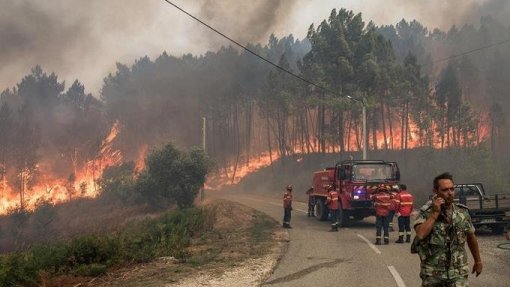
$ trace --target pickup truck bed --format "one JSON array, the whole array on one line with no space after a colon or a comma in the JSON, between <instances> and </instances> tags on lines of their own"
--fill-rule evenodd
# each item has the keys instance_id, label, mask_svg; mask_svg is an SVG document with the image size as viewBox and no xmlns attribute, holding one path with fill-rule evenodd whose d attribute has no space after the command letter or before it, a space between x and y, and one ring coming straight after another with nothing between
<instances>
[{"instance_id":1,"label":"pickup truck bed","mask_svg":"<svg viewBox=\"0 0 510 287\"><path fill-rule=\"evenodd\" d=\"M469 209L473 224L477 227L482 226L488 226L495 234L502 234L506 228L510 227L510 194L502 194L486 195L485 191L481 183L472 183L468 184L455 184L455 188L456 192L455 196L455 200L462 204L466 205Z\"/></svg>"},{"instance_id":2,"label":"pickup truck bed","mask_svg":"<svg viewBox=\"0 0 510 287\"><path fill-rule=\"evenodd\" d=\"M466 205L470 209L474 210L475 209L506 209L510 210L510 194L498 194L483 197L482 196L474 197L459 197L459 202Z\"/></svg>"}]
</instances>

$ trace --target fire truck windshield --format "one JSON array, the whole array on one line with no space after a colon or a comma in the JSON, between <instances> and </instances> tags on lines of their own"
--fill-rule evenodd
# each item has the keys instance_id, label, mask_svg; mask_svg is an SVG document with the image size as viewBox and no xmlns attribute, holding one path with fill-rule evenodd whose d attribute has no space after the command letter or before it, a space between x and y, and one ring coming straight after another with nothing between
<instances>
[{"instance_id":1,"label":"fire truck windshield","mask_svg":"<svg viewBox=\"0 0 510 287\"><path fill-rule=\"evenodd\" d=\"M392 166L387 164L359 164L353 166L353 180L374 181L383 181L390 180L394 178L392 170Z\"/></svg>"}]
</instances>

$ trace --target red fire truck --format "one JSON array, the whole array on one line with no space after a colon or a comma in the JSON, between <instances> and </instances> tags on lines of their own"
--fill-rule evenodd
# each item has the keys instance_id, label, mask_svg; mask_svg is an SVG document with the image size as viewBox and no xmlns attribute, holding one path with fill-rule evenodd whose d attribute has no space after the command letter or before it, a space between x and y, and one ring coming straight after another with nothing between
<instances>
[{"instance_id":1,"label":"red fire truck","mask_svg":"<svg viewBox=\"0 0 510 287\"><path fill-rule=\"evenodd\" d=\"M383 184L387 185L388 189L398 184L400 179L400 172L396 162L390 162L379 160L348 160L337 163L334 167L329 167L321 171L315 172L313 176L313 194L315 201L315 208L316 216L322 221L327 220L329 211L326 205L327 188L330 184L340 193L340 209L338 221L340 226L347 226L350 220L361 220L364 218L375 214L372 201L371 196L379 184Z\"/></svg>"}]
</instances>

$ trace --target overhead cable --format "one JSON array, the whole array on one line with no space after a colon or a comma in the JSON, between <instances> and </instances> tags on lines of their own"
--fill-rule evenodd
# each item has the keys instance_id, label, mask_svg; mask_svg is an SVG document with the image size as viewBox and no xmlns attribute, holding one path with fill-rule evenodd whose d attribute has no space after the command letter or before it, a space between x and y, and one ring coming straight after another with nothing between
<instances>
[{"instance_id":1,"label":"overhead cable","mask_svg":"<svg viewBox=\"0 0 510 287\"><path fill-rule=\"evenodd\" d=\"M350 96L345 96L325 87L315 83L303 77L296 74L289 70L284 68L260 55L226 35L198 18L183 9L175 4L168 0L163 0L166 2L195 20L223 37L236 45L246 51L269 64L286 73L321 90L337 95L341 97L346 97L352 100L359 101L360 100Z\"/></svg>"}]
</instances>

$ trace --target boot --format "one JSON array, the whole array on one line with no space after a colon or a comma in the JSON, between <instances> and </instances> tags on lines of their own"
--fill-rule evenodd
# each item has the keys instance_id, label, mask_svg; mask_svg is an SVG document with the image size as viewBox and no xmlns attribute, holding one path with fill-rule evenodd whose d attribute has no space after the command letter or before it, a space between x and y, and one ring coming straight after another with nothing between
<instances>
[{"instance_id":1,"label":"boot","mask_svg":"<svg viewBox=\"0 0 510 287\"><path fill-rule=\"evenodd\" d=\"M376 245L381 245L381 239L380 238L376 238L375 246Z\"/></svg>"},{"instance_id":2,"label":"boot","mask_svg":"<svg viewBox=\"0 0 510 287\"><path fill-rule=\"evenodd\" d=\"M403 238L404 236L403 235L399 235L399 237L397 241L394 242L396 243L404 243Z\"/></svg>"},{"instance_id":3,"label":"boot","mask_svg":"<svg viewBox=\"0 0 510 287\"><path fill-rule=\"evenodd\" d=\"M406 237L406 243L410 243L411 239L411 235L409 234L407 234Z\"/></svg>"},{"instance_id":4,"label":"boot","mask_svg":"<svg viewBox=\"0 0 510 287\"><path fill-rule=\"evenodd\" d=\"M384 238L384 244L387 245L389 244L389 238Z\"/></svg>"}]
</instances>

